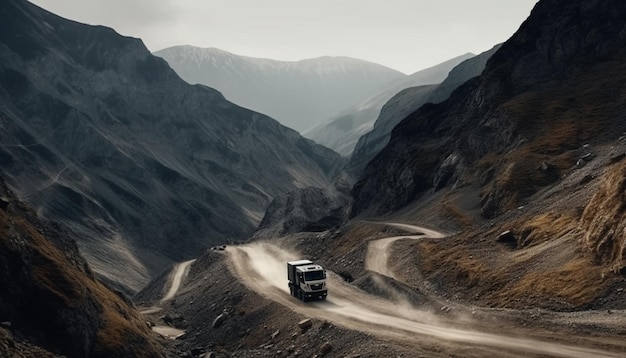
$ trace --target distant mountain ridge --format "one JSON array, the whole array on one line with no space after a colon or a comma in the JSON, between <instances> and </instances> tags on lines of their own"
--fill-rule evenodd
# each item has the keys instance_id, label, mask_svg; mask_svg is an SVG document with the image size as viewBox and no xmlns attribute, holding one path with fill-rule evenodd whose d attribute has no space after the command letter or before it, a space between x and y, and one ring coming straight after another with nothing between
<instances>
[{"instance_id":1,"label":"distant mountain ridge","mask_svg":"<svg viewBox=\"0 0 626 358\"><path fill-rule=\"evenodd\" d=\"M337 115L318 125L303 132L304 136L330 148L347 157L351 155L360 137L371 131L384 105L394 96L406 88L429 85L438 84L445 80L451 70L460 63L476 55L467 53L414 73L408 76L399 78L388 83L376 94L364 100L352 104Z\"/></svg>"},{"instance_id":2,"label":"distant mountain ridge","mask_svg":"<svg viewBox=\"0 0 626 358\"><path fill-rule=\"evenodd\" d=\"M406 76L400 72L374 63L347 57L323 57L298 61L281 61L259 58L245 57L214 48L201 48L185 45L172 47L154 52L154 55L164 58L173 69L187 82L193 84L203 84L218 90L229 100L239 105L268 115L285 125L298 131L306 130L343 109L346 105L366 98L378 92L385 83Z\"/></svg>"},{"instance_id":3,"label":"distant mountain ridge","mask_svg":"<svg viewBox=\"0 0 626 358\"><path fill-rule=\"evenodd\" d=\"M447 99L454 90L468 80L481 74L489 58L499 49L501 45L496 45L491 49L480 54L463 61L450 70L445 80L439 84L435 85L414 87L408 88L398 93L383 106L372 130L359 138L354 150L350 159L350 167L360 173L364 167L387 143L394 127L403 119L426 103L439 103Z\"/></svg>"},{"instance_id":4,"label":"distant mountain ridge","mask_svg":"<svg viewBox=\"0 0 626 358\"><path fill-rule=\"evenodd\" d=\"M343 161L337 154L302 137L295 131L264 115L247 110L229 102L218 92L205 86L186 84L161 58L153 56L138 39L123 37L106 27L83 25L51 14L25 1L2 2L0 12L0 168L10 187L43 217L60 222L78 243L82 252L96 273L127 292L137 290L172 262L192 257L211 245L248 237L260 222L267 206L274 197L298 188L326 186Z\"/></svg>"}]
</instances>

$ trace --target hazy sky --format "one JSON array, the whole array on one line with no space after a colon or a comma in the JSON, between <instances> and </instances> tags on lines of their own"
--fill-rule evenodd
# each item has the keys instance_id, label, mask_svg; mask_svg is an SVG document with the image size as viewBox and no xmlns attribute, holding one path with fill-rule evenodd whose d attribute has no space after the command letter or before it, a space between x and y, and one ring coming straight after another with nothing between
<instances>
[{"instance_id":1,"label":"hazy sky","mask_svg":"<svg viewBox=\"0 0 626 358\"><path fill-rule=\"evenodd\" d=\"M407 73L412 73L468 52L478 54L509 38L527 17L537 0L277 0L30 0L34 3L58 15L84 23L109 26L125 36L140 37L152 52L175 45L188 44L200 47L215 47L240 55L287 60L296 60L324 56L349 56L382 64Z\"/></svg>"}]
</instances>

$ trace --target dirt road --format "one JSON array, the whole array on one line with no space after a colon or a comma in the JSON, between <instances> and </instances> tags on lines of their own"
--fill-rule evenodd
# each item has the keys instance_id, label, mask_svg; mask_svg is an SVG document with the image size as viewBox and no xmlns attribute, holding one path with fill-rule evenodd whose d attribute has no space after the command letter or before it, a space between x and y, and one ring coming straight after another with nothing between
<instances>
[{"instance_id":1,"label":"dirt road","mask_svg":"<svg viewBox=\"0 0 626 358\"><path fill-rule=\"evenodd\" d=\"M167 285L169 288L167 292L160 301L161 304L174 298L189 271L190 265L196 260L191 260L179 263L173 268L168 280ZM185 334L185 331L171 326L159 325L154 325L152 330L163 336L171 339L175 339ZM157 306L153 306L140 310L140 313L145 315L149 314L153 314L161 311L161 307Z\"/></svg>"},{"instance_id":2,"label":"dirt road","mask_svg":"<svg viewBox=\"0 0 626 358\"><path fill-rule=\"evenodd\" d=\"M227 251L231 260L234 273L246 286L262 295L306 316L328 321L340 326L404 342L415 341L417 337L435 340L441 343L447 341L473 345L506 352L510 355L522 357L532 353L544 356L589 358L606 357L622 357L623 353L616 353L578 346L574 343L570 345L527 338L520 338L513 335L487 333L482 331L457 327L467 327L467 322L456 324L440 317L426 310L421 310L401 301L387 301L369 294L344 282L339 276L330 272L328 281L329 295L325 302L317 302L303 303L290 296L286 276L286 261L303 258L297 253L288 251L269 243L253 243L246 245L229 247ZM366 268L392 278L395 276L387 264L389 248L394 241L403 238L436 237L443 238L442 234L425 228L410 226L403 226L407 231L416 232L415 236L405 235L370 242L366 259Z\"/></svg>"},{"instance_id":3,"label":"dirt road","mask_svg":"<svg viewBox=\"0 0 626 358\"><path fill-rule=\"evenodd\" d=\"M187 274L190 266L195 260L190 260L177 264L173 271L173 273L168 281L170 287L167 293L160 301L163 302L171 299L175 296L179 289L184 278Z\"/></svg>"}]
</instances>

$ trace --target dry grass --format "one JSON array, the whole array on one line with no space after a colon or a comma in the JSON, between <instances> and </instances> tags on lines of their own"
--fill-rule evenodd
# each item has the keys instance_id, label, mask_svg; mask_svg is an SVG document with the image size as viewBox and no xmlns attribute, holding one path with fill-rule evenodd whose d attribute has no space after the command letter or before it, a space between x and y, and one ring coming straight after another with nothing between
<instances>
[{"instance_id":1,"label":"dry grass","mask_svg":"<svg viewBox=\"0 0 626 358\"><path fill-rule=\"evenodd\" d=\"M500 156L490 152L477 162L479 170L495 170L493 181L483 188L482 196L495 196L502 212L516 208L526 198L537 192L541 188L554 182L573 167L579 157L582 146L592 141L615 139L626 127L621 118L626 97L626 93L621 76L611 75L626 73L626 64L619 62L606 62L587 72L570 80L557 83L548 83L533 90L515 96L500 106L501 110L517 124L514 130L515 135L520 141L520 145ZM541 169L542 166L552 168L549 170Z\"/></svg>"},{"instance_id":2,"label":"dry grass","mask_svg":"<svg viewBox=\"0 0 626 358\"><path fill-rule=\"evenodd\" d=\"M459 227L464 228L471 227L474 223L474 217L469 213L462 209L459 204L459 200L462 194L458 193L454 194L452 193L448 193L442 202L441 206L442 210L442 215L444 218L448 218L454 221Z\"/></svg>"},{"instance_id":3,"label":"dry grass","mask_svg":"<svg viewBox=\"0 0 626 358\"><path fill-rule=\"evenodd\" d=\"M50 300L58 299L58 305L72 311L76 315L99 315L100 326L96 337L92 337L95 341L93 349L93 356L98 357L120 356L155 357L158 350L151 337L151 333L131 304L86 273L82 269L70 256L51 242L24 217L13 215L9 218L6 212L0 210L0 243L7 251L28 252L26 256L32 259L31 269L32 283L40 290L47 293ZM88 307L99 307L100 312L87 311Z\"/></svg>"},{"instance_id":4,"label":"dry grass","mask_svg":"<svg viewBox=\"0 0 626 358\"><path fill-rule=\"evenodd\" d=\"M340 240L335 240L335 244L332 247L333 255L346 255L362 246L366 240L373 238L378 238L384 236L382 232L384 226L376 224L370 224L361 222L357 225L350 225L342 235Z\"/></svg>"},{"instance_id":5,"label":"dry grass","mask_svg":"<svg viewBox=\"0 0 626 358\"><path fill-rule=\"evenodd\" d=\"M574 213L555 213L553 212L519 220L512 226L519 227L519 238L518 243L520 247L526 247L567 236L578 230L578 220Z\"/></svg>"},{"instance_id":6,"label":"dry grass","mask_svg":"<svg viewBox=\"0 0 626 358\"><path fill-rule=\"evenodd\" d=\"M557 266L547 270L534 270L507 285L496 296L493 302L498 302L507 306L512 305L513 302L531 299L538 302L546 302L555 301L566 307L578 308L589 304L603 292L605 288L602 282L601 268L591 264L589 259L581 256L573 258L562 266Z\"/></svg>"},{"instance_id":7,"label":"dry grass","mask_svg":"<svg viewBox=\"0 0 626 358\"><path fill-rule=\"evenodd\" d=\"M511 222L482 232L467 233L440 240L423 240L416 243L418 268L428 280L436 284L438 290L448 296L452 295L466 301L493 307L525 308L538 307L553 309L571 309L582 308L590 304L606 290L609 280L603 280L602 267L594 263L593 258L586 254L580 249L579 240L582 234L578 226L577 216L572 212L544 214ZM518 240L517 250L496 242L498 234L510 227Z\"/></svg>"},{"instance_id":8,"label":"dry grass","mask_svg":"<svg viewBox=\"0 0 626 358\"><path fill-rule=\"evenodd\" d=\"M67 257L56 247L48 240L43 237L41 233L35 230L27 221L22 218L15 218L13 221L22 235L26 235L32 242L33 258L32 267L34 279L41 285L61 299L67 307L79 307L81 303L80 282L78 278L85 273L79 272L69 264Z\"/></svg>"},{"instance_id":9,"label":"dry grass","mask_svg":"<svg viewBox=\"0 0 626 358\"><path fill-rule=\"evenodd\" d=\"M493 152L489 152L478 160L475 164L476 169L481 172L486 170L498 162L501 156Z\"/></svg>"},{"instance_id":10,"label":"dry grass","mask_svg":"<svg viewBox=\"0 0 626 358\"><path fill-rule=\"evenodd\" d=\"M443 247L442 242L432 241L421 241L417 243L420 254L420 269L427 275L439 272L445 278L445 282L452 284L457 284L467 288L471 288L482 283L488 276L489 271L486 264L480 260L475 259L470 248L457 246L451 247ZM440 284L443 281L438 280Z\"/></svg>"},{"instance_id":11,"label":"dry grass","mask_svg":"<svg viewBox=\"0 0 626 358\"><path fill-rule=\"evenodd\" d=\"M149 337L150 335L145 325L134 312L130 314L127 307L120 306L119 297L112 297L110 292L101 292L106 299L101 317L103 321L102 329L98 330L96 344L94 348L95 353L103 357L111 355L114 352L120 355L131 355L134 357L154 357L154 354L157 350L155 345Z\"/></svg>"},{"instance_id":12,"label":"dry grass","mask_svg":"<svg viewBox=\"0 0 626 358\"><path fill-rule=\"evenodd\" d=\"M601 187L586 207L581 218L581 225L585 231L584 244L593 252L600 262L610 270L617 272L626 267L626 162L617 165L604 175Z\"/></svg>"}]
</instances>

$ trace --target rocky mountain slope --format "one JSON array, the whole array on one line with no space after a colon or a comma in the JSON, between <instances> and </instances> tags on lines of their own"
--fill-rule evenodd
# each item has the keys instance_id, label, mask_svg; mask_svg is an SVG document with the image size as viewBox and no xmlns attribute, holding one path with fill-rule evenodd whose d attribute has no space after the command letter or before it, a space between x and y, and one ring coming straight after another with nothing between
<instances>
[{"instance_id":1,"label":"rocky mountain slope","mask_svg":"<svg viewBox=\"0 0 626 358\"><path fill-rule=\"evenodd\" d=\"M433 223L455 233L445 240L424 240L416 244L405 243L397 248L395 257L405 265L414 265L415 271L406 275L407 282L417 282L412 277L419 275L430 284L429 288L467 304L525 309L539 306L550 310L621 309L626 299L623 293L623 239L617 235L623 225L620 211L624 202L619 192L623 182L626 125L624 121L626 94L623 86L626 48L625 4L617 1L573 1L545 0L538 3L520 29L491 58L481 76L462 85L448 100L437 105L425 105L394 128L389 144L369 164L353 191L352 215L363 217L394 213L396 220L416 220Z\"/></svg>"},{"instance_id":2,"label":"rocky mountain slope","mask_svg":"<svg viewBox=\"0 0 626 358\"><path fill-rule=\"evenodd\" d=\"M137 290L170 263L195 255L214 243L245 238L256 228L272 198L297 188L326 186L342 162L337 154L306 139L272 119L229 103L218 91L200 85L192 86L180 79L164 60L150 54L140 40L122 37L109 28L89 26L62 19L27 2L15 0L1 3L0 9L0 165L10 187L43 217L60 221L77 243L96 273L128 291Z\"/></svg>"},{"instance_id":3,"label":"rocky mountain slope","mask_svg":"<svg viewBox=\"0 0 626 358\"><path fill-rule=\"evenodd\" d=\"M447 99L454 90L465 82L472 78L480 75L484 68L488 59L496 52L500 45L496 45L491 49L471 58L465 60L450 70L444 81L436 85L424 86L408 88L398 93L387 102L382 108L371 131L360 137L350 158L350 168L358 176L363 170L365 166L376 154L382 150L389 140L393 128L403 119L426 103L439 103Z\"/></svg>"},{"instance_id":4,"label":"rocky mountain slope","mask_svg":"<svg viewBox=\"0 0 626 358\"><path fill-rule=\"evenodd\" d=\"M578 1L572 2L549 0L540 2L520 28L490 59L482 75L460 87L447 101L437 105L426 105L402 121L393 131L389 144L367 167L364 174L353 190L354 198L353 215L364 213L382 213L395 210L444 188L471 186L471 192L478 190L479 198L473 199L484 217L494 217L524 204L527 199L543 187L553 185L574 171L584 144L608 144L618 139L624 128L622 114L624 41L623 4L615 1L599 2Z\"/></svg>"},{"instance_id":5,"label":"rocky mountain slope","mask_svg":"<svg viewBox=\"0 0 626 358\"><path fill-rule=\"evenodd\" d=\"M468 53L414 73L408 76L398 78L388 83L371 97L355 102L344 107L341 112L329 117L317 125L302 132L304 136L330 148L345 156L349 157L352 153L358 140L364 135L371 131L384 105L394 96L403 90L412 87L438 84L445 80L451 70L462 62L475 56L474 54ZM415 109L423 104L419 98L415 101L420 103Z\"/></svg>"},{"instance_id":6,"label":"rocky mountain slope","mask_svg":"<svg viewBox=\"0 0 626 358\"><path fill-rule=\"evenodd\" d=\"M14 197L0 178L0 269L0 322L0 357L52 357L56 354L68 357L160 357L162 349L131 302L120 294L112 291L97 280L84 259L79 255L76 243L66 238L66 233L57 225L40 221L34 212Z\"/></svg>"},{"instance_id":7,"label":"rocky mountain slope","mask_svg":"<svg viewBox=\"0 0 626 358\"><path fill-rule=\"evenodd\" d=\"M390 81L406 77L402 73L380 65L361 60L345 57L324 57L293 62L247 57L234 54L214 48L199 48L191 46L176 46L155 52L156 56L163 57L183 79L192 84L203 84L218 90L229 100L239 105L268 115L278 120L284 125L301 132L334 115L351 103L359 102L379 92L382 86Z\"/></svg>"},{"instance_id":8,"label":"rocky mountain slope","mask_svg":"<svg viewBox=\"0 0 626 358\"><path fill-rule=\"evenodd\" d=\"M498 44L490 49L475 56L467 59L460 63L452 69L450 71L443 82L439 84L435 90L429 95L427 102L434 103L438 103L442 102L448 98L454 90L467 81L472 78L480 75L485 68L487 62L496 51L500 48L502 44Z\"/></svg>"}]
</instances>

